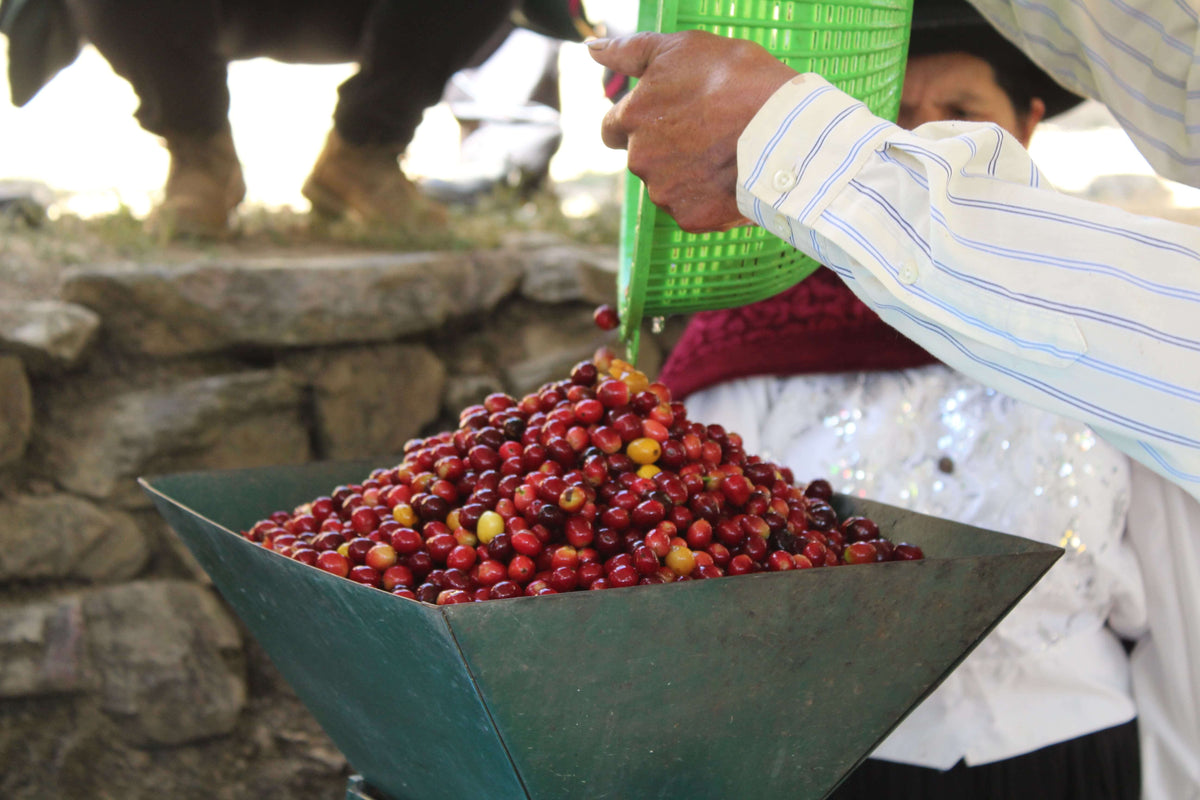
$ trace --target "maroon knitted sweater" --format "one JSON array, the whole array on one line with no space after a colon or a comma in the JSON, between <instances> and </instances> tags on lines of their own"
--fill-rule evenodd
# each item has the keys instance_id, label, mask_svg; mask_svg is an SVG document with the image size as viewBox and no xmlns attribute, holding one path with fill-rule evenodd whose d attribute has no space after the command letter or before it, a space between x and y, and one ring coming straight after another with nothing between
<instances>
[{"instance_id":1,"label":"maroon knitted sweater","mask_svg":"<svg viewBox=\"0 0 1200 800\"><path fill-rule=\"evenodd\" d=\"M935 363L935 358L886 324L851 292L832 270L822 267L797 285L769 299L743 307L694 314L657 378L669 388L676 399L682 399L694 392L718 383L749 376L789 376L802 374L901 369Z\"/></svg>"}]
</instances>

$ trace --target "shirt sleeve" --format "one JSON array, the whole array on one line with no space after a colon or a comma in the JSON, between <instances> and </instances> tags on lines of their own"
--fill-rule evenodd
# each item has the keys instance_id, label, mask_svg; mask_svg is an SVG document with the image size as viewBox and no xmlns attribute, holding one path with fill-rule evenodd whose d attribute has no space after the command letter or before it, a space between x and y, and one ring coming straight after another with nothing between
<instances>
[{"instance_id":1,"label":"shirt sleeve","mask_svg":"<svg viewBox=\"0 0 1200 800\"><path fill-rule=\"evenodd\" d=\"M998 126L975 123L930 123L910 133L871 114L866 107L815 75L806 73L785 84L760 111L740 138L738 202L743 214L832 269L887 322L947 364L1011 396L1084 422L1126 453L1200 498L1200 229L1066 196L1044 186L1027 152Z\"/></svg>"},{"instance_id":2,"label":"shirt sleeve","mask_svg":"<svg viewBox=\"0 0 1200 800\"><path fill-rule=\"evenodd\" d=\"M1167 0L1154 4L1107 0L969 0L1001 32L1063 86L1105 104L1158 174L1194 186L1200 186L1200 63L1195 54L1200 51L1200 14L1194 0Z\"/></svg>"}]
</instances>

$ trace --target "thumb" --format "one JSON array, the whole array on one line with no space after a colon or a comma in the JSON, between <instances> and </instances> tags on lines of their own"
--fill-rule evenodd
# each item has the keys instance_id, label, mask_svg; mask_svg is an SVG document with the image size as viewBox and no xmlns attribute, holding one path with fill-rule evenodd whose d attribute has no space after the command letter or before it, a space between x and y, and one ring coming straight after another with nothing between
<instances>
[{"instance_id":1,"label":"thumb","mask_svg":"<svg viewBox=\"0 0 1200 800\"><path fill-rule=\"evenodd\" d=\"M594 40L588 43L589 53L596 62L618 73L635 78L640 78L654 59L663 48L666 42L666 35L652 32L643 32L619 38Z\"/></svg>"}]
</instances>

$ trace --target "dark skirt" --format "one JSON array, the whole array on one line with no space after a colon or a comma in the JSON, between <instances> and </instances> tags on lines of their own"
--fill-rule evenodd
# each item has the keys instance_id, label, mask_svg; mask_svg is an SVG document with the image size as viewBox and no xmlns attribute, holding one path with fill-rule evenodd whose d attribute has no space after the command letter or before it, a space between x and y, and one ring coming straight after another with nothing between
<instances>
[{"instance_id":1,"label":"dark skirt","mask_svg":"<svg viewBox=\"0 0 1200 800\"><path fill-rule=\"evenodd\" d=\"M830 800L1075 800L1138 800L1140 793L1140 762L1136 721L1043 748L1033 752L1002 761L971 767L961 762L950 770L943 771L872 759L865 762L830 796Z\"/></svg>"}]
</instances>

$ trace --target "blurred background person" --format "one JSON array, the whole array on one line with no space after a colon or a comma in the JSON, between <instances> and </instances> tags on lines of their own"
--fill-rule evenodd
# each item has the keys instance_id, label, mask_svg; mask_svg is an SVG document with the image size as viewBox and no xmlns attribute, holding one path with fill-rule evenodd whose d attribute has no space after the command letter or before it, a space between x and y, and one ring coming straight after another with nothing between
<instances>
[{"instance_id":1,"label":"blurred background person","mask_svg":"<svg viewBox=\"0 0 1200 800\"><path fill-rule=\"evenodd\" d=\"M221 236L230 230L230 216L244 197L245 186L229 123L228 63L261 56L294 63L356 62L359 70L339 87L332 128L302 190L317 212L326 216L418 229L445 223L444 209L422 197L401 170L398 160L412 138L426 108L438 103L445 85L509 19L518 1L419 3L402 0L352 0L340 3L300 0L282 5L261 0L206 0L184 3L161 3L144 0L5 0L0 26L10 41L10 77L14 103L23 104L76 55L81 40L92 43L119 75L129 81L140 102L135 116L143 129L162 137L171 157L163 199L151 216L151 225L174 235Z\"/></svg>"}]
</instances>

